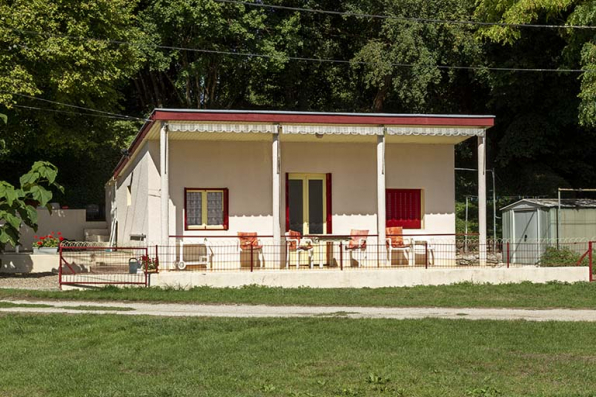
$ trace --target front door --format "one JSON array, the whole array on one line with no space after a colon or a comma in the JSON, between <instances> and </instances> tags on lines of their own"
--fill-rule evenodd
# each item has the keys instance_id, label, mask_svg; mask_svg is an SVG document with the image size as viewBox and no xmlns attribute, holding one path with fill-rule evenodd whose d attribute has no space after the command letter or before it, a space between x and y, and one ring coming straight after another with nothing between
<instances>
[{"instance_id":1,"label":"front door","mask_svg":"<svg viewBox=\"0 0 596 397\"><path fill-rule=\"evenodd\" d=\"M290 173L288 176L288 185L287 190L288 198L289 230L298 231L303 235L314 234L326 234L327 232L326 178L326 174L308 174Z\"/></svg>"}]
</instances>

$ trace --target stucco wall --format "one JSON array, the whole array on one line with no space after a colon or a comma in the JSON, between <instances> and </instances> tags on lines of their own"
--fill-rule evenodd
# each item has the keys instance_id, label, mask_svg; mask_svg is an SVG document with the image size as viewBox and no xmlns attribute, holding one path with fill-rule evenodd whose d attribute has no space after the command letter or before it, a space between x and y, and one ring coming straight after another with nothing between
<instances>
[{"instance_id":1,"label":"stucco wall","mask_svg":"<svg viewBox=\"0 0 596 397\"><path fill-rule=\"evenodd\" d=\"M250 231L265 235L272 235L272 175L271 142L226 142L198 141L171 141L170 146L170 195L174 212L170 214L171 220L175 220L175 235L187 234L192 235L204 234L213 235L235 235L239 231ZM229 188L229 231L184 231L184 191L185 188Z\"/></svg>"},{"instance_id":2,"label":"stucco wall","mask_svg":"<svg viewBox=\"0 0 596 397\"><path fill-rule=\"evenodd\" d=\"M131 241L130 238L131 234L140 235L147 235L148 229L148 185L149 181L148 174L148 164L149 160L148 147L146 143L140 150L132 165L117 179L116 200L116 207L118 224L117 233L117 239L119 244L125 244ZM131 200L129 205L128 194L129 186Z\"/></svg>"},{"instance_id":3,"label":"stucco wall","mask_svg":"<svg viewBox=\"0 0 596 397\"><path fill-rule=\"evenodd\" d=\"M105 221L98 221L90 222L86 221L86 209L65 209L53 210L51 215L47 209L38 209L38 230L36 232L26 226L21 226L21 236L20 240L22 249L26 251L31 251L33 242L37 239L33 237L47 235L52 232L56 233L61 232L63 237L70 240L85 241L85 229L106 229L107 225ZM6 246L7 251L13 251L14 247Z\"/></svg>"},{"instance_id":4,"label":"stucco wall","mask_svg":"<svg viewBox=\"0 0 596 397\"><path fill-rule=\"evenodd\" d=\"M282 224L285 224L285 173L332 173L332 192L333 234L349 234L351 229L367 229L372 234L376 234L376 208L377 204L376 171L376 144L362 143L355 144L349 143L282 143L281 147L282 165L282 197L281 214Z\"/></svg>"},{"instance_id":5,"label":"stucco wall","mask_svg":"<svg viewBox=\"0 0 596 397\"><path fill-rule=\"evenodd\" d=\"M253 231L263 235L272 235L272 175L271 142L213 141L183 141L171 140L170 145L170 235L235 235L239 231ZM333 234L349 234L351 229L368 229L371 234L376 234L376 213L377 199L376 176L376 143L312 143L281 142L281 201L280 216L283 228L285 221L285 173L332 173ZM405 231L420 234L455 233L454 194L454 145L386 144L386 188L423 188L423 229ZM125 242L131 233L147 235L147 244L159 243L160 207L159 141L149 141L136 159L135 171L123 175L118 181L117 201L119 224L119 242ZM229 188L229 231L184 231L184 192L184 188ZM132 182L132 207L126 206L126 186Z\"/></svg>"},{"instance_id":6,"label":"stucco wall","mask_svg":"<svg viewBox=\"0 0 596 397\"><path fill-rule=\"evenodd\" d=\"M417 230L413 229L405 231L410 234L455 234L455 193L454 148L453 145L387 144L386 149L386 189L397 188L417 188L423 190L423 208L424 216L422 229Z\"/></svg>"}]
</instances>

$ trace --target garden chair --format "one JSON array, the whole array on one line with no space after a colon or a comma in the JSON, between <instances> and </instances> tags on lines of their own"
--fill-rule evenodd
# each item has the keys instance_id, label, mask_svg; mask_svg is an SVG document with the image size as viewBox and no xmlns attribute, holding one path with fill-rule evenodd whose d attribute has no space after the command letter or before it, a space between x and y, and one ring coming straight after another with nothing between
<instances>
[{"instance_id":1,"label":"garden chair","mask_svg":"<svg viewBox=\"0 0 596 397\"><path fill-rule=\"evenodd\" d=\"M403 227L386 227L386 239L387 257L388 265L391 266L392 264L392 256L393 252L402 252L408 261L408 265L412 267L414 257L412 247L412 239L404 239L403 234Z\"/></svg>"},{"instance_id":2,"label":"garden chair","mask_svg":"<svg viewBox=\"0 0 596 397\"><path fill-rule=\"evenodd\" d=\"M256 232L238 232L238 237L239 239L238 250L242 256L242 252L252 252L253 256L256 253L259 260L259 267L263 267L264 265L263 245L258 237ZM242 266L240 260L240 267ZM251 257L251 262L253 259Z\"/></svg>"},{"instance_id":3,"label":"garden chair","mask_svg":"<svg viewBox=\"0 0 596 397\"><path fill-rule=\"evenodd\" d=\"M351 239L344 243L345 250L349 253L350 262L350 266L352 265L354 252L358 252L358 267L361 267L363 261L366 261L367 257L366 249L367 245L367 238L369 231L365 230L352 229L350 233Z\"/></svg>"},{"instance_id":4,"label":"garden chair","mask_svg":"<svg viewBox=\"0 0 596 397\"><path fill-rule=\"evenodd\" d=\"M313 254L314 248L312 240L308 238L302 238L301 232L289 230L285 235L287 249L286 252L286 270L290 265L290 252L296 252L297 256L296 269L299 269L301 256L302 253L307 253L309 258L309 265L312 270L313 266Z\"/></svg>"}]
</instances>

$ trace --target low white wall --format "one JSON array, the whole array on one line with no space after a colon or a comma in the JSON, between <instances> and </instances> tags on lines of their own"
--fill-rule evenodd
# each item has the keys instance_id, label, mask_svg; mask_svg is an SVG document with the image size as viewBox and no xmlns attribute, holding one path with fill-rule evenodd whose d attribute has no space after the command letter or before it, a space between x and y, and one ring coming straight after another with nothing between
<instances>
[{"instance_id":1,"label":"low white wall","mask_svg":"<svg viewBox=\"0 0 596 397\"><path fill-rule=\"evenodd\" d=\"M59 265L59 255L55 254L40 254L6 253L1 255L0 256L0 273L42 273L57 272Z\"/></svg>"},{"instance_id":2,"label":"low white wall","mask_svg":"<svg viewBox=\"0 0 596 397\"><path fill-rule=\"evenodd\" d=\"M107 229L106 221L90 222L86 221L86 209L65 209L53 210L51 216L48 209L37 209L38 217L38 231L36 232L24 225L21 228L21 237L20 239L22 250L31 251L32 245L35 240L34 236L42 236L50 234L52 232L56 233L60 231L65 239L80 241L85 241L85 229ZM14 251L13 246L7 245L6 251Z\"/></svg>"},{"instance_id":3,"label":"low white wall","mask_svg":"<svg viewBox=\"0 0 596 397\"><path fill-rule=\"evenodd\" d=\"M528 281L536 283L545 283L550 281L571 282L589 281L589 267L552 267L546 268L528 267L521 268L429 269L393 269L379 270L319 271L269 271L212 273L204 272L165 272L150 275L150 286L191 288L197 286L226 287L239 287L249 285L292 288L304 287L319 288L365 288L400 287L420 285L444 285L465 282L501 284Z\"/></svg>"}]
</instances>

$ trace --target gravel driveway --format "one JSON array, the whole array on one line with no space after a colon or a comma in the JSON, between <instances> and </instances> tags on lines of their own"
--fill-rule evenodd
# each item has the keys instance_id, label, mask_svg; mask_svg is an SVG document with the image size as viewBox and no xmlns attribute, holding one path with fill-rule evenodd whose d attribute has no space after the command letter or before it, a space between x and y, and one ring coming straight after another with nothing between
<instances>
[{"instance_id":1,"label":"gravel driveway","mask_svg":"<svg viewBox=\"0 0 596 397\"><path fill-rule=\"evenodd\" d=\"M40 273L16 275L12 274L0 273L0 288L26 289L39 290L58 290L59 288L58 275L50 273Z\"/></svg>"},{"instance_id":2,"label":"gravel driveway","mask_svg":"<svg viewBox=\"0 0 596 397\"><path fill-rule=\"evenodd\" d=\"M64 301L28 300L0 300L0 302L13 306L0 308L0 313L23 313L104 314L157 316L172 317L250 317L254 318L277 317L383 318L392 319L412 319L433 318L479 320L515 320L538 321L579 321L596 322L596 310L547 309L543 310L509 309L455 308L385 308L363 307L316 307L286 306L282 307L258 305L212 305L123 302Z\"/></svg>"}]
</instances>

